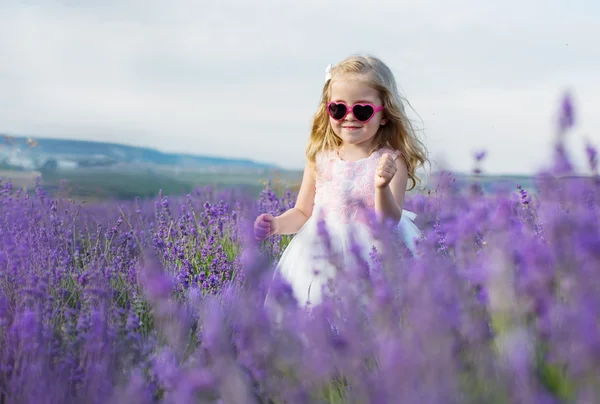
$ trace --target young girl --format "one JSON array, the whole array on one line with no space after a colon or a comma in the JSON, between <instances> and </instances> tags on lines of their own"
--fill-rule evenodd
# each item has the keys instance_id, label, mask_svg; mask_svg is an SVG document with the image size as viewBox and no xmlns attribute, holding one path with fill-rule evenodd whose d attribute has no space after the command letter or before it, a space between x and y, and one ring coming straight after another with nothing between
<instances>
[{"instance_id":1,"label":"young girl","mask_svg":"<svg viewBox=\"0 0 600 404\"><path fill-rule=\"evenodd\" d=\"M275 234L296 234L284 252L276 269L290 285L299 304L318 305L322 298L322 288L334 277L336 269L330 258L333 252L342 258L344 266L352 264L357 255L356 248L360 248L358 255L369 262L369 254L376 241L369 226L370 212L381 222L391 222L398 227L407 246L414 252L414 240L421 234L413 222L415 214L403 209L406 187L410 180L410 190L416 186L416 168L426 160L424 147L416 137L405 114L392 72L380 59L368 56L352 56L332 67L328 66L321 102L315 115L306 154L307 161L301 186L295 207L276 217L266 214L259 215L254 224L255 234L260 240Z\"/></svg>"}]
</instances>

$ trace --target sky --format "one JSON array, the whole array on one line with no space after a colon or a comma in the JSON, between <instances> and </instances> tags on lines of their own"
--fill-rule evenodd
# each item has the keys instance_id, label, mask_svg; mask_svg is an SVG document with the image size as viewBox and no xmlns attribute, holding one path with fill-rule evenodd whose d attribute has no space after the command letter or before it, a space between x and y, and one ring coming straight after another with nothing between
<instances>
[{"instance_id":1,"label":"sky","mask_svg":"<svg viewBox=\"0 0 600 404\"><path fill-rule=\"evenodd\" d=\"M586 139L600 147L600 23L600 3L596 0L520 0L486 1L378 0L368 1L289 0L64 0L59 1L0 0L0 133L29 136L95 140L151 147L164 151L251 159L301 170L313 114L319 102L326 66L356 52L377 55L391 67L402 94L410 101L409 113L434 166L464 172L473 168L473 153L484 148L488 152L483 171L497 174L534 173L548 164L556 127L556 116L562 95L569 90L573 96L577 125L567 137L569 149L581 170L585 169L583 149Z\"/></svg>"}]
</instances>

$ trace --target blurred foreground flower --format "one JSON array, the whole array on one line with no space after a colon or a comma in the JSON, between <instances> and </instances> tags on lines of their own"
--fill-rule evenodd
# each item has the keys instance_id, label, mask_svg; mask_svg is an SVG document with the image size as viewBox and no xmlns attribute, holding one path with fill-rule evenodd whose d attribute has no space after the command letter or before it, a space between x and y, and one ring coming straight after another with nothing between
<instances>
[{"instance_id":1,"label":"blurred foreground flower","mask_svg":"<svg viewBox=\"0 0 600 404\"><path fill-rule=\"evenodd\" d=\"M119 201L83 205L49 195L39 184L32 195L4 183L0 198L0 402L15 403L159 403L204 402L253 403L523 403L600 402L600 330L600 225L597 177L561 177L572 164L559 147L553 169L536 177L533 182L495 193L457 182L451 174L440 175L428 194L411 196L406 203L416 212L424 235L417 258L396 247L398 235L381 231L383 249L372 249L370 260L347 265L332 255L340 270L331 294L325 295L321 305L305 310L299 307L288 285L272 276L274 265L290 238L277 236L258 245L248 226L258 212L281 213L293 205L294 195L288 191L279 196L268 186L256 199L236 190L199 189L181 199L159 195L155 200ZM559 130L563 132L574 124L572 103L565 99ZM597 155L591 144L586 148L589 164L597 176ZM323 246L330 241L324 228ZM484 152L474 157L483 162Z\"/></svg>"}]
</instances>

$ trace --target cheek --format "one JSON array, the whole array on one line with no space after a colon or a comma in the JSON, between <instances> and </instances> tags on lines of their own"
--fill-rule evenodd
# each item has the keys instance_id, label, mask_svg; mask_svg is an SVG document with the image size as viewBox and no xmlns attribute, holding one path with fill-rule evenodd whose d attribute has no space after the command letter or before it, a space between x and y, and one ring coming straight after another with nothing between
<instances>
[{"instance_id":1,"label":"cheek","mask_svg":"<svg viewBox=\"0 0 600 404\"><path fill-rule=\"evenodd\" d=\"M334 133L338 134L341 130L341 122L334 120L331 118L329 118L329 122L334 132Z\"/></svg>"},{"instance_id":2,"label":"cheek","mask_svg":"<svg viewBox=\"0 0 600 404\"><path fill-rule=\"evenodd\" d=\"M376 126L379 127L382 123L384 119L382 114L380 113L374 117L370 123L371 123Z\"/></svg>"},{"instance_id":3,"label":"cheek","mask_svg":"<svg viewBox=\"0 0 600 404\"><path fill-rule=\"evenodd\" d=\"M381 122L381 119L375 118L370 121L367 123L368 132L373 135L379 130Z\"/></svg>"}]
</instances>

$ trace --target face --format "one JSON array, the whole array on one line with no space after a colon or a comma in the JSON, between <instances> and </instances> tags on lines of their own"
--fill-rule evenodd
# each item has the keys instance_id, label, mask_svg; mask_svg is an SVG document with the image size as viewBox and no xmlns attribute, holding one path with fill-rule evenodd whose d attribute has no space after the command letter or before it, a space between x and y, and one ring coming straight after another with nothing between
<instances>
[{"instance_id":1,"label":"face","mask_svg":"<svg viewBox=\"0 0 600 404\"><path fill-rule=\"evenodd\" d=\"M351 110L344 119L340 121L334 119L330 116L330 124L335 134L341 138L345 144L360 145L370 145L379 128L387 122L383 117L383 111L377 111L367 123L358 121ZM335 102L343 102L350 108L356 103L370 103L376 106L382 106L382 101L377 90L363 82L349 77L343 77L339 79L337 77L331 84L331 96L330 101Z\"/></svg>"}]
</instances>

